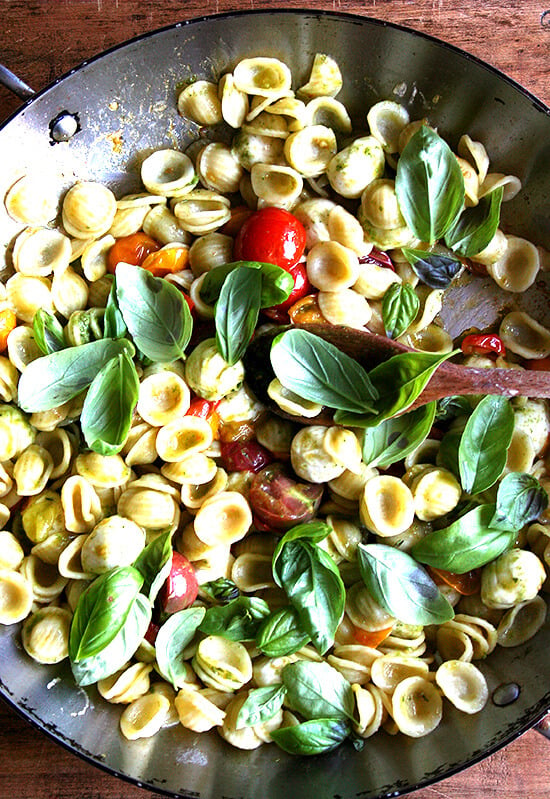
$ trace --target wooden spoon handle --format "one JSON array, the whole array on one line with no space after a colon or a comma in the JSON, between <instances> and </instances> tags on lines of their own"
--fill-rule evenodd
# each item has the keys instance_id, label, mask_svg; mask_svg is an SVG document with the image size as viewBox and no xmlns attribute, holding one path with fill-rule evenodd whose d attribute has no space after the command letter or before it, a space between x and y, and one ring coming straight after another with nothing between
<instances>
[{"instance_id":1,"label":"wooden spoon handle","mask_svg":"<svg viewBox=\"0 0 550 799\"><path fill-rule=\"evenodd\" d=\"M550 372L544 372L514 369L492 368L476 368L466 367L450 363L443 363L436 371L422 395L422 402L453 395L490 394L496 394L509 397L518 396L545 398L550 397Z\"/></svg>"}]
</instances>

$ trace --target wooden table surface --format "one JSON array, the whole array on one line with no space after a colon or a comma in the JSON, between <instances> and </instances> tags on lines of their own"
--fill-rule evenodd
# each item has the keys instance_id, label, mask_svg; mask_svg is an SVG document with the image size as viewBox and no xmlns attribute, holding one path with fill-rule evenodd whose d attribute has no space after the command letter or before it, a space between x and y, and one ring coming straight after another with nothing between
<instances>
[{"instance_id":1,"label":"wooden table surface","mask_svg":"<svg viewBox=\"0 0 550 799\"><path fill-rule=\"evenodd\" d=\"M103 0L2 0L0 7L3 33L0 61L37 90L86 59L126 39L187 18L240 9L275 7L306 7L356 13L398 23L435 36L492 63L550 105L550 0L543 3L529 0L377 0L320 2L220 0ZM22 799L153 799L156 795L118 780L91 766L36 731L0 701L0 798ZM503 799L546 799L550 796L549 764L550 752L546 739L532 730L482 763L431 787L410 794L411 799ZM20 101L0 86L0 123L18 108Z\"/></svg>"}]
</instances>

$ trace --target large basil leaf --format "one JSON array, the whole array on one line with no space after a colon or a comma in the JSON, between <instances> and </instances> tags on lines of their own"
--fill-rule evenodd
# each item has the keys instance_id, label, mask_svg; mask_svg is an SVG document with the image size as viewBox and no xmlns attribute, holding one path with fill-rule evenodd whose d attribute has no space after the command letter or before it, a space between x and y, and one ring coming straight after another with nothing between
<instances>
[{"instance_id":1,"label":"large basil leaf","mask_svg":"<svg viewBox=\"0 0 550 799\"><path fill-rule=\"evenodd\" d=\"M263 723L272 718L281 709L286 693L285 687L281 684L275 684L257 688L250 691L245 701L239 710L236 720L236 729Z\"/></svg>"},{"instance_id":2,"label":"large basil leaf","mask_svg":"<svg viewBox=\"0 0 550 799\"><path fill-rule=\"evenodd\" d=\"M526 525L538 519L548 505L548 495L537 479L526 473L513 472L506 475L499 484L497 493L495 514L491 522L491 527L508 530L520 530Z\"/></svg>"},{"instance_id":3,"label":"large basil leaf","mask_svg":"<svg viewBox=\"0 0 550 799\"><path fill-rule=\"evenodd\" d=\"M216 339L218 350L228 364L233 365L242 357L253 335L258 319L261 301L262 276L260 270L242 268L233 270L227 277L223 284L215 309Z\"/></svg>"},{"instance_id":4,"label":"large basil leaf","mask_svg":"<svg viewBox=\"0 0 550 799\"><path fill-rule=\"evenodd\" d=\"M77 684L83 686L89 685L114 674L126 664L134 654L142 641L150 624L152 612L150 604L144 595L138 594L129 609L124 624L109 644L97 654L83 659L77 662L71 661L71 668Z\"/></svg>"},{"instance_id":5,"label":"large basil leaf","mask_svg":"<svg viewBox=\"0 0 550 799\"><path fill-rule=\"evenodd\" d=\"M289 540L279 551L273 565L273 572L276 583L284 590L291 604L297 612L301 628L309 637L317 650L323 655L332 646L336 630L343 616L345 603L345 588L335 563L327 553L315 544L303 539Z\"/></svg>"},{"instance_id":6,"label":"large basil leaf","mask_svg":"<svg viewBox=\"0 0 550 799\"><path fill-rule=\"evenodd\" d=\"M143 576L131 566L119 567L99 576L84 590L79 599L72 619L69 638L69 658L74 663L98 654L112 641L123 626L133 603L139 593L143 583Z\"/></svg>"},{"instance_id":7,"label":"large basil leaf","mask_svg":"<svg viewBox=\"0 0 550 799\"><path fill-rule=\"evenodd\" d=\"M272 740L282 749L290 754L303 755L315 755L331 751L340 745L347 737L350 731L349 723L341 720L329 718L312 720L291 726L278 728L270 733Z\"/></svg>"},{"instance_id":8,"label":"large basil leaf","mask_svg":"<svg viewBox=\"0 0 550 799\"><path fill-rule=\"evenodd\" d=\"M382 314L383 322L386 334L389 338L396 339L403 335L416 316L420 306L420 301L418 296L414 289L411 285L402 283L393 283L385 292L382 303Z\"/></svg>"},{"instance_id":9,"label":"large basil leaf","mask_svg":"<svg viewBox=\"0 0 550 799\"><path fill-rule=\"evenodd\" d=\"M304 660L300 660L286 665L282 670L282 681L287 691L286 700L291 708L307 719L325 718L346 719L353 720L355 702L351 685L340 672L325 662L316 662Z\"/></svg>"},{"instance_id":10,"label":"large basil leaf","mask_svg":"<svg viewBox=\"0 0 550 799\"><path fill-rule=\"evenodd\" d=\"M358 560L361 576L369 592L376 601L398 620L408 624L418 625L441 624L453 618L454 614L453 608L424 569L407 553L390 546L382 544L358 545Z\"/></svg>"},{"instance_id":11,"label":"large basil leaf","mask_svg":"<svg viewBox=\"0 0 550 799\"><path fill-rule=\"evenodd\" d=\"M104 338L124 338L127 334L128 330L121 312L118 306L116 291L116 284L114 280L113 281L105 309L104 318Z\"/></svg>"},{"instance_id":12,"label":"large basil leaf","mask_svg":"<svg viewBox=\"0 0 550 799\"><path fill-rule=\"evenodd\" d=\"M172 534L170 530L154 538L140 553L133 566L143 577L144 581L141 591L153 602L158 592L170 573L172 558Z\"/></svg>"},{"instance_id":13,"label":"large basil leaf","mask_svg":"<svg viewBox=\"0 0 550 799\"><path fill-rule=\"evenodd\" d=\"M363 460L367 465L385 469L398 461L402 460L425 440L431 430L435 417L436 403L432 402L396 417L384 420L375 426L365 429L362 446Z\"/></svg>"},{"instance_id":14,"label":"large basil leaf","mask_svg":"<svg viewBox=\"0 0 550 799\"><path fill-rule=\"evenodd\" d=\"M206 611L203 607L190 607L172 614L159 629L155 643L156 661L160 674L177 689L186 679L187 673L186 664L182 656L186 647L190 644L205 615Z\"/></svg>"},{"instance_id":15,"label":"large basil leaf","mask_svg":"<svg viewBox=\"0 0 550 799\"><path fill-rule=\"evenodd\" d=\"M91 384L85 398L80 419L82 431L87 444L93 451L103 455L115 455L122 449L131 426L134 410L138 401L139 387L139 380L135 366L132 360L127 354L123 353L111 359L98 373Z\"/></svg>"},{"instance_id":16,"label":"large basil leaf","mask_svg":"<svg viewBox=\"0 0 550 799\"><path fill-rule=\"evenodd\" d=\"M125 323L139 351L153 362L170 362L183 357L192 332L192 319L189 307L181 292L167 280L155 277L149 272L141 267L120 263L117 267L115 278L116 284L116 298Z\"/></svg>"},{"instance_id":17,"label":"large basil leaf","mask_svg":"<svg viewBox=\"0 0 550 799\"><path fill-rule=\"evenodd\" d=\"M33 320L33 329L35 341L42 352L46 355L67 348L67 343L64 337L63 327L54 315L41 308L35 314Z\"/></svg>"},{"instance_id":18,"label":"large basil leaf","mask_svg":"<svg viewBox=\"0 0 550 799\"><path fill-rule=\"evenodd\" d=\"M453 223L463 207L465 193L463 177L457 159L445 141L429 127L424 124L411 138L400 155L397 165L395 187L401 212L409 227L419 239L430 244L441 238Z\"/></svg>"},{"instance_id":19,"label":"large basil leaf","mask_svg":"<svg viewBox=\"0 0 550 799\"><path fill-rule=\"evenodd\" d=\"M291 274L285 270L273 264L253 261L236 261L228 264L217 266L206 274L200 289L200 295L205 303L212 305L217 301L226 277L236 269L245 268L260 270L262 276L261 307L265 308L280 304L288 298L294 286L294 280Z\"/></svg>"},{"instance_id":20,"label":"large basil leaf","mask_svg":"<svg viewBox=\"0 0 550 799\"><path fill-rule=\"evenodd\" d=\"M459 429L450 429L442 438L437 455L437 464L451 471L460 481L459 457L458 453L463 430Z\"/></svg>"},{"instance_id":21,"label":"large basil leaf","mask_svg":"<svg viewBox=\"0 0 550 799\"><path fill-rule=\"evenodd\" d=\"M406 248L402 249L403 254L421 281L428 286L434 289L445 289L449 286L453 279L462 267L462 263L456 258L453 258L446 255Z\"/></svg>"},{"instance_id":22,"label":"large basil leaf","mask_svg":"<svg viewBox=\"0 0 550 799\"><path fill-rule=\"evenodd\" d=\"M261 652L268 657L283 657L294 653L309 643L310 637L301 630L297 611L291 607L286 607L273 612L260 625L256 638L256 645Z\"/></svg>"},{"instance_id":23,"label":"large basil leaf","mask_svg":"<svg viewBox=\"0 0 550 799\"><path fill-rule=\"evenodd\" d=\"M18 404L24 410L30 413L54 409L74 398L89 386L99 371L115 356L126 353L131 358L135 351L131 343L125 339L116 340L108 339L68 348L50 354L32 361L25 369L20 378L18 388Z\"/></svg>"},{"instance_id":24,"label":"large basil leaf","mask_svg":"<svg viewBox=\"0 0 550 799\"><path fill-rule=\"evenodd\" d=\"M354 360L323 339L305 330L292 329L283 333L274 340L271 350L271 363L276 376L284 386L305 399L326 405L331 408L360 413L373 411L373 400L378 396L366 371Z\"/></svg>"},{"instance_id":25,"label":"large basil leaf","mask_svg":"<svg viewBox=\"0 0 550 799\"><path fill-rule=\"evenodd\" d=\"M224 605L215 606L208 609L199 629L207 635L217 635L235 641L249 641L255 638L261 623L270 613L269 607L265 601L258 597L240 596Z\"/></svg>"},{"instance_id":26,"label":"large basil leaf","mask_svg":"<svg viewBox=\"0 0 550 799\"><path fill-rule=\"evenodd\" d=\"M445 238L445 243L454 251L465 257L473 257L486 248L495 235L500 219L500 211L503 194L503 186L481 198L476 206L466 208L447 232Z\"/></svg>"},{"instance_id":27,"label":"large basil leaf","mask_svg":"<svg viewBox=\"0 0 550 799\"><path fill-rule=\"evenodd\" d=\"M518 531L492 528L491 523L494 516L496 506L491 503L477 506L466 513L446 528L430 533L412 548L411 553L418 561L434 567L461 574L489 563L513 545Z\"/></svg>"},{"instance_id":28,"label":"large basil leaf","mask_svg":"<svg viewBox=\"0 0 550 799\"><path fill-rule=\"evenodd\" d=\"M514 428L514 414L509 400L504 397L489 394L479 402L467 422L460 441L458 454L460 475L462 487L467 493L474 494L479 493L491 487L503 473Z\"/></svg>"}]
</instances>

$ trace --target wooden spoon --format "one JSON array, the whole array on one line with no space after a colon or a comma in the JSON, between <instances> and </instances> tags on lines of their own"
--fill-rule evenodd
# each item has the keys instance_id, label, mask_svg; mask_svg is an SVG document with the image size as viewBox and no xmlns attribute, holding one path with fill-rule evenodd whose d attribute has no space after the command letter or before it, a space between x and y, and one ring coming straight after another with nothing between
<instances>
[{"instance_id":1,"label":"wooden spoon","mask_svg":"<svg viewBox=\"0 0 550 799\"><path fill-rule=\"evenodd\" d=\"M545 398L550 397L550 372L532 371L520 369L486 368L472 368L444 361L437 369L424 390L408 410L448 396L461 395L494 394L508 397L519 396ZM358 362L368 370L397 354L415 351L402 344L380 335L348 327L319 324L296 325L324 339ZM302 424L329 424L333 414L324 412L313 418L291 416L282 411L267 395L267 386L273 376L269 358L272 336L269 332L256 337L250 344L244 360L248 383L253 391L273 412Z\"/></svg>"}]
</instances>

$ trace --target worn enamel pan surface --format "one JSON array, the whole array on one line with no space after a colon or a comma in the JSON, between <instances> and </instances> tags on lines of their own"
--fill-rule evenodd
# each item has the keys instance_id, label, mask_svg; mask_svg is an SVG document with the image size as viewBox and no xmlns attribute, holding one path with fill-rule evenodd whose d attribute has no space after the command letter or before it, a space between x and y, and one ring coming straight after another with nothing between
<instances>
[{"instance_id":1,"label":"worn enamel pan surface","mask_svg":"<svg viewBox=\"0 0 550 799\"><path fill-rule=\"evenodd\" d=\"M47 167L52 173L52 190L59 191L78 178L104 181L120 193L136 188L140 161L155 147L184 147L200 133L177 115L175 100L177 86L193 77L216 77L244 56L271 55L287 61L295 75L306 76L315 52L328 52L338 60L346 81L339 98L347 105L358 127L365 124L365 110L378 99L399 98L408 105L414 118L426 116L453 145L464 132L484 143L497 170L518 175L525 188L505 209L512 230L550 249L550 111L541 102L487 65L434 39L371 19L337 14L302 11L259 12L218 16L184 23L140 38L108 52L78 68L32 99L0 131L0 150L3 156L0 189L1 196L19 175ZM516 702L500 708L490 701L482 713L472 717L446 709L444 723L428 737L416 740L382 733L369 740L361 753L346 744L331 754L310 758L294 758L270 745L248 753L228 747L216 733L196 735L177 726L149 739L131 742L122 739L118 729L120 709L103 701L93 689L76 689L67 665L44 667L29 660L18 642L19 629L0 627L0 693L24 715L59 742L98 765L158 792L205 799L274 799L283 796L323 799L366 799L395 796L436 781L496 751L539 720L550 705L550 630L547 624L526 646L495 652L482 666L491 690L504 683L515 682L521 688ZM52 144L51 126L65 112L74 115L79 130L66 142ZM18 227L0 210L1 263Z\"/></svg>"}]
</instances>

